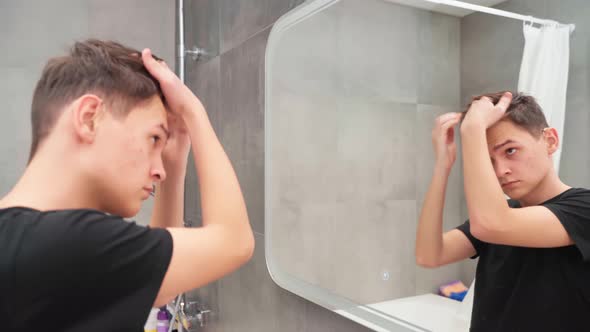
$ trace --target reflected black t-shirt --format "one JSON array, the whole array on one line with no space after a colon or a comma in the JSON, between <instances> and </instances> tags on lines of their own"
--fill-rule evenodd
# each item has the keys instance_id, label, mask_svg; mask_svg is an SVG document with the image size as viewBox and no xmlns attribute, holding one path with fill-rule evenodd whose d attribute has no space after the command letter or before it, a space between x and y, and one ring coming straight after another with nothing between
<instances>
[{"instance_id":1,"label":"reflected black t-shirt","mask_svg":"<svg viewBox=\"0 0 590 332\"><path fill-rule=\"evenodd\" d=\"M172 237L166 229L153 229L125 221L119 217L111 216L95 210L66 210L43 212L27 208L0 209L0 322L3 331L61 331L65 332L92 331L141 331L159 290L172 255Z\"/></svg>"},{"instance_id":2,"label":"reflected black t-shirt","mask_svg":"<svg viewBox=\"0 0 590 332\"><path fill-rule=\"evenodd\" d=\"M590 331L590 189L572 188L541 204L554 213L563 225L576 245L556 248L529 248L491 244L480 241L471 234L469 221L458 227L471 241L479 257L477 268L474 301L470 332L495 331L533 331L537 332L550 331ZM509 200L509 205L513 208L520 208L517 201Z\"/></svg>"}]
</instances>

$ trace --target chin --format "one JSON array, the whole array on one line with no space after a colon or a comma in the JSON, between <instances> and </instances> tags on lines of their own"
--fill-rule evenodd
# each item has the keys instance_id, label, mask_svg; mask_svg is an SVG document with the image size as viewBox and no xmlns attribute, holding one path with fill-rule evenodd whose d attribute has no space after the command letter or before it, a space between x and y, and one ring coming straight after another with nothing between
<instances>
[{"instance_id":1,"label":"chin","mask_svg":"<svg viewBox=\"0 0 590 332\"><path fill-rule=\"evenodd\" d=\"M138 207L133 207L125 210L121 216L125 218L130 218L134 217L139 213L141 206L136 206Z\"/></svg>"},{"instance_id":2,"label":"chin","mask_svg":"<svg viewBox=\"0 0 590 332\"><path fill-rule=\"evenodd\" d=\"M109 213L113 215L119 216L123 218L130 218L134 217L139 213L141 206L142 205L130 205L128 206L117 206L113 207L107 211Z\"/></svg>"},{"instance_id":3,"label":"chin","mask_svg":"<svg viewBox=\"0 0 590 332\"><path fill-rule=\"evenodd\" d=\"M519 201L523 199L529 192L522 190L515 190L508 193L506 191L505 194L511 199Z\"/></svg>"}]
</instances>

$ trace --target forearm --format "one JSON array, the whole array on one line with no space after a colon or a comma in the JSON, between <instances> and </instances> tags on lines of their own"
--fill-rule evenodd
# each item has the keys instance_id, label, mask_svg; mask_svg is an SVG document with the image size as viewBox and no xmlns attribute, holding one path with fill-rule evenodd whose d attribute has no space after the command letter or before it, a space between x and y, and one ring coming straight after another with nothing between
<instances>
[{"instance_id":1,"label":"forearm","mask_svg":"<svg viewBox=\"0 0 590 332\"><path fill-rule=\"evenodd\" d=\"M183 217L184 211L184 195L186 168L186 162L184 162L184 167L182 167L182 163L177 167L168 170L168 176L166 180L157 185L156 189L154 206L150 226L163 228L170 227L184 227Z\"/></svg>"},{"instance_id":2,"label":"forearm","mask_svg":"<svg viewBox=\"0 0 590 332\"><path fill-rule=\"evenodd\" d=\"M235 235L240 240L245 238L252 242L253 237L248 218L245 204L238 180L230 161L217 137L214 132L206 113L200 102L196 102L195 108L182 115L191 139L196 171L198 177L203 221L203 226L222 226L229 230L231 235Z\"/></svg>"},{"instance_id":3,"label":"forearm","mask_svg":"<svg viewBox=\"0 0 590 332\"><path fill-rule=\"evenodd\" d=\"M442 225L446 186L448 181L449 171L441 168L435 168L429 189L425 197L420 216L417 230L415 254L417 263L422 266L433 266L437 265L443 248L443 229Z\"/></svg>"},{"instance_id":4,"label":"forearm","mask_svg":"<svg viewBox=\"0 0 590 332\"><path fill-rule=\"evenodd\" d=\"M507 212L508 208L501 188L489 158L485 128L472 125L472 126L461 126L462 146L464 165L463 169L464 175L464 186L468 210L472 229L492 229L498 226L497 223L503 220L503 215Z\"/></svg>"}]
</instances>

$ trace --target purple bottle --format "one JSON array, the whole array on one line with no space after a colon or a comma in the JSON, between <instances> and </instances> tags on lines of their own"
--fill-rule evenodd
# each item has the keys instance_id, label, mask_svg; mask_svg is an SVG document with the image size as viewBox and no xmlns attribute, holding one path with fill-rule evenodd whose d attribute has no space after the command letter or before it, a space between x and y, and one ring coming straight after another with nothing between
<instances>
[{"instance_id":1,"label":"purple bottle","mask_svg":"<svg viewBox=\"0 0 590 332\"><path fill-rule=\"evenodd\" d=\"M169 324L168 315L166 308L167 307L161 307L157 315L157 321L156 328L157 332L168 332L169 328Z\"/></svg>"}]
</instances>

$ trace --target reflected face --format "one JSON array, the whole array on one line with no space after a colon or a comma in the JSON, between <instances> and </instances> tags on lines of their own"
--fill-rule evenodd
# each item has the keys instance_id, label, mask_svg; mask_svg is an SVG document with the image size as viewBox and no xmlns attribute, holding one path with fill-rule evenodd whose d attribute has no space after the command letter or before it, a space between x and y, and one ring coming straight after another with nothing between
<instances>
[{"instance_id":1,"label":"reflected face","mask_svg":"<svg viewBox=\"0 0 590 332\"><path fill-rule=\"evenodd\" d=\"M527 131L508 120L502 120L487 130L488 151L497 177L504 193L511 198L518 200L525 197L535 189L549 172L552 166L551 154L548 149L546 141L541 133L538 139Z\"/></svg>"},{"instance_id":2,"label":"reflected face","mask_svg":"<svg viewBox=\"0 0 590 332\"><path fill-rule=\"evenodd\" d=\"M168 129L166 110L159 97L154 97L136 106L125 118L117 118L106 112L105 119L100 122L94 146L95 166L92 170L94 181L102 210L125 217L130 217L135 215L139 212L142 202L148 198L154 184L165 179L166 175L162 159L162 153L168 137Z\"/></svg>"}]
</instances>

